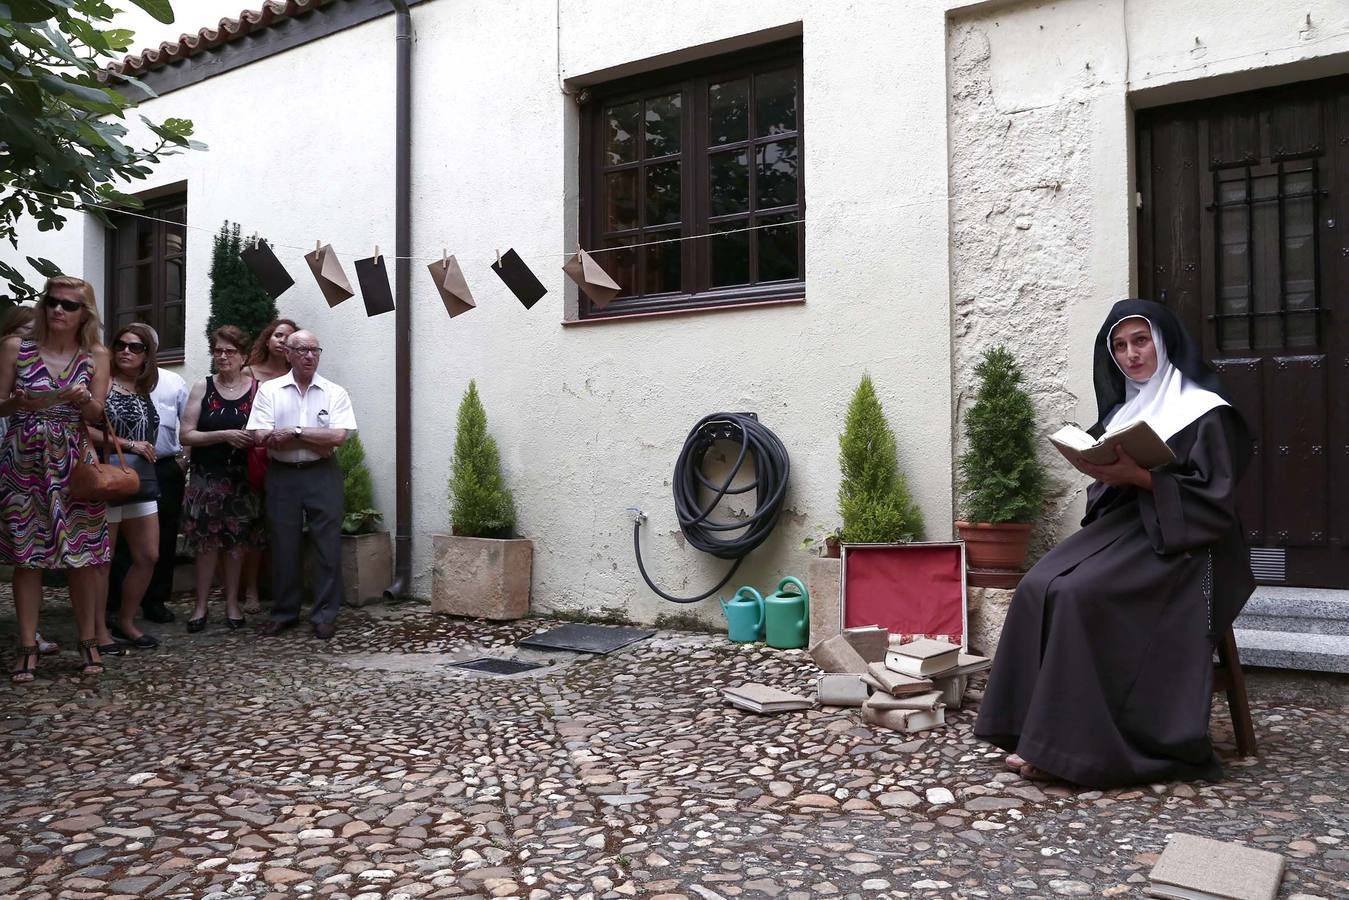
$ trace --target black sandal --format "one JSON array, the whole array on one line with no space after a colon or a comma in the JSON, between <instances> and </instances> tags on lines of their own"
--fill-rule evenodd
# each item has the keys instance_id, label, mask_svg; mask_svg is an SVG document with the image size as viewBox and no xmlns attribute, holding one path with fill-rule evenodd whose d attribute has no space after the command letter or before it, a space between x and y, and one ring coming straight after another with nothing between
<instances>
[{"instance_id":1,"label":"black sandal","mask_svg":"<svg viewBox=\"0 0 1349 900\"><path fill-rule=\"evenodd\" d=\"M227 629L232 630L238 630L244 627L246 623L246 619L242 617L236 619L227 617L226 620Z\"/></svg>"},{"instance_id":2,"label":"black sandal","mask_svg":"<svg viewBox=\"0 0 1349 900\"><path fill-rule=\"evenodd\" d=\"M96 637L85 640L79 640L78 645L84 664L80 674L87 676L95 676L103 674L105 670L104 664L99 660L93 659L93 653L98 647Z\"/></svg>"},{"instance_id":3,"label":"black sandal","mask_svg":"<svg viewBox=\"0 0 1349 900\"><path fill-rule=\"evenodd\" d=\"M19 645L15 648L24 663L11 671L10 678L13 683L31 683L35 678L36 664L40 649L36 645ZM31 658L32 664L28 664Z\"/></svg>"},{"instance_id":4,"label":"black sandal","mask_svg":"<svg viewBox=\"0 0 1349 900\"><path fill-rule=\"evenodd\" d=\"M193 633L201 632L205 627L208 621L208 617L204 615L202 617L189 619L186 624L186 632Z\"/></svg>"}]
</instances>

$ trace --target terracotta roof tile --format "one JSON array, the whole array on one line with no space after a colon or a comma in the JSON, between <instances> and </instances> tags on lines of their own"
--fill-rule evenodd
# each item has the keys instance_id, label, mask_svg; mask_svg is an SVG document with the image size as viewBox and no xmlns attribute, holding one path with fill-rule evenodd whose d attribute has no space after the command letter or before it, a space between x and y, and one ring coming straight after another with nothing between
<instances>
[{"instance_id":1,"label":"terracotta roof tile","mask_svg":"<svg viewBox=\"0 0 1349 900\"><path fill-rule=\"evenodd\" d=\"M267 0L259 10L243 9L236 18L222 18L216 27L203 27L193 34L184 33L174 42L163 42L156 48L149 48L138 54L128 55L119 62L110 63L107 67L110 72L134 76L192 56L201 52L239 39L249 34L265 29L278 22L311 12L332 0Z\"/></svg>"}]
</instances>

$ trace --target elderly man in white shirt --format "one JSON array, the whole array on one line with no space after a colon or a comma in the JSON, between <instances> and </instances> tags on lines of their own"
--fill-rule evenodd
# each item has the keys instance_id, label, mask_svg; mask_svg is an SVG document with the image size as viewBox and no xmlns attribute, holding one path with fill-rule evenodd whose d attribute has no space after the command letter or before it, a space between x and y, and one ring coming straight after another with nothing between
<instances>
[{"instance_id":1,"label":"elderly man in white shirt","mask_svg":"<svg viewBox=\"0 0 1349 900\"><path fill-rule=\"evenodd\" d=\"M175 614L165 605L171 597L179 526L185 486L185 458L179 438L179 420L185 410L189 392L184 379L170 369L160 368L158 382L149 396L159 415L159 428L155 442L155 465L160 494L157 503L159 535L159 555L142 603L142 614L149 621L160 623L172 622ZM121 584L131 564L130 554L124 541L119 540L111 563L108 605L109 620L115 622L121 596ZM158 336L154 329L150 330L158 346Z\"/></svg>"},{"instance_id":2,"label":"elderly man in white shirt","mask_svg":"<svg viewBox=\"0 0 1349 900\"><path fill-rule=\"evenodd\" d=\"M343 478L333 453L357 427L349 396L344 388L316 374L322 350L317 337L309 331L296 331L285 342L291 372L259 386L247 426L268 449L269 461L266 478L266 508L272 565L273 608L270 621L258 630L262 636L276 635L298 623L301 603L300 554L305 523L315 551L314 602L311 617L315 636L325 640L332 637L342 593L340 530L343 516Z\"/></svg>"}]
</instances>

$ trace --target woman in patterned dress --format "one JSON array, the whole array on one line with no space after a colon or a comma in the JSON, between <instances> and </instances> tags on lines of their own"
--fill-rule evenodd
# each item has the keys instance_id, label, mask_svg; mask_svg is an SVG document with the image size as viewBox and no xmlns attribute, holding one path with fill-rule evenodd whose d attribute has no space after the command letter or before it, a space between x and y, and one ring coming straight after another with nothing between
<instances>
[{"instance_id":1,"label":"woman in patterned dress","mask_svg":"<svg viewBox=\"0 0 1349 900\"><path fill-rule=\"evenodd\" d=\"M235 326L222 326L211 335L215 374L194 385L181 421L181 442L192 449L189 480L184 500L182 533L189 548L196 553L196 608L186 627L190 633L204 629L208 617L207 599L222 553L227 627L234 631L246 623L239 607L240 576L245 553L263 543L260 495L247 478L247 450L255 443L253 434L245 430L257 382L241 369L248 338Z\"/></svg>"},{"instance_id":2,"label":"woman in patterned dress","mask_svg":"<svg viewBox=\"0 0 1349 900\"><path fill-rule=\"evenodd\" d=\"M127 463L140 471L154 471L155 441L159 428L159 413L150 396L158 382L155 335L145 324L133 323L116 336L112 345L112 370L105 416L127 455ZM142 649L154 649L159 643L157 638L140 630L134 622L158 560L159 548L157 489L152 495L146 493L106 508L110 543L115 549L120 532L130 552L132 563L123 579L117 624L110 629L106 619L107 583L101 591L96 620L101 654L117 656L120 650L114 640ZM90 429L92 439L102 447L110 463L119 462L112 439L96 428ZM147 464L132 461L131 455L142 458Z\"/></svg>"},{"instance_id":3,"label":"woman in patterned dress","mask_svg":"<svg viewBox=\"0 0 1349 900\"><path fill-rule=\"evenodd\" d=\"M290 364L286 352L286 341L290 335L300 330L298 324L291 319L279 318L274 320L265 327L254 342L244 372L256 380L259 385L290 372ZM266 560L265 544L259 549L251 549L245 555L242 578L245 598L244 613L254 614L261 611L259 599L259 577Z\"/></svg>"},{"instance_id":4,"label":"woman in patterned dress","mask_svg":"<svg viewBox=\"0 0 1349 900\"><path fill-rule=\"evenodd\" d=\"M111 557L104 503L73 500L67 489L76 462L90 453L85 427L101 419L109 380L109 356L99 339L99 322L93 287L78 277L58 276L47 280L31 340L12 336L0 343L0 411L11 423L0 453L0 562L15 566L13 584L19 633L16 664L10 676L14 682L32 682L38 658L35 637L42 594L42 571L67 568L69 591L76 618L84 675L98 675L104 670L97 647L95 618L100 576Z\"/></svg>"}]
</instances>

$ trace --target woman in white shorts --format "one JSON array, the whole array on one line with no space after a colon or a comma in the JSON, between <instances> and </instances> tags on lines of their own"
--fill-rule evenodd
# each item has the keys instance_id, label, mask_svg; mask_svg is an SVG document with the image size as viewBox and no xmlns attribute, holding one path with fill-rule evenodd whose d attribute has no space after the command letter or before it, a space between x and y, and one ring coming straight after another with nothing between
<instances>
[{"instance_id":1,"label":"woman in white shorts","mask_svg":"<svg viewBox=\"0 0 1349 900\"><path fill-rule=\"evenodd\" d=\"M114 641L141 649L157 648L159 639L138 629L135 620L158 558L159 536L157 509L158 486L155 480L155 439L159 426L158 412L149 395L158 382L154 337L146 325L135 323L124 328L112 343L112 375L106 410L107 421L122 444L127 465L135 469L141 477L141 492L119 505L108 504L107 520L111 545L115 547L119 534L126 540L133 562L124 579L118 622L110 626L106 621L107 591L105 583L97 613L101 655L117 655L121 651ZM91 436L106 450L109 462L119 462L111 437L91 427Z\"/></svg>"}]
</instances>

